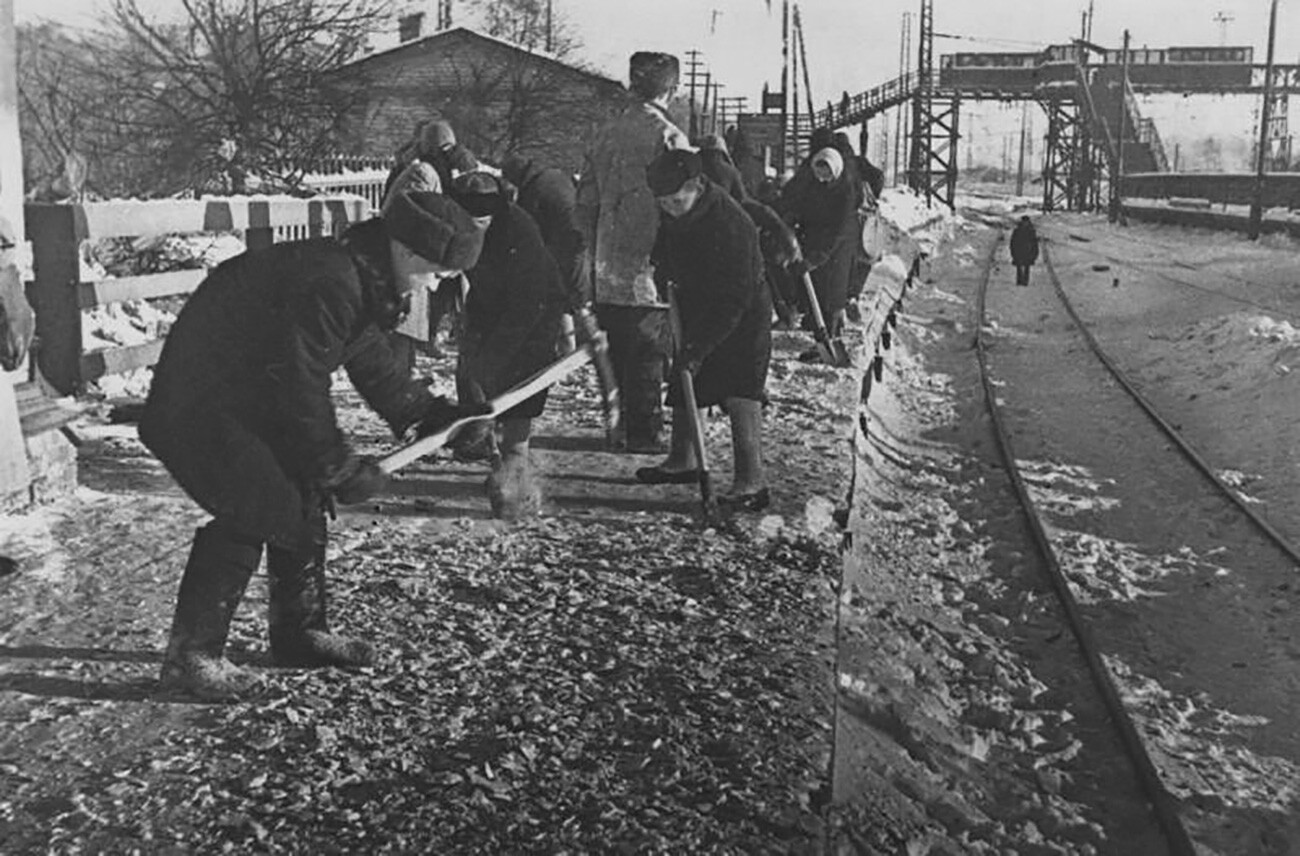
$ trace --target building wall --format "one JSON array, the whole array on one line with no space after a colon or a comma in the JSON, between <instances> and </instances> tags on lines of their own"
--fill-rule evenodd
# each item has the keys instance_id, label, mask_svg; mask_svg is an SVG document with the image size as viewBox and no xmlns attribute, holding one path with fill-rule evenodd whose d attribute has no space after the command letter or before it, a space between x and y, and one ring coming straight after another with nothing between
<instances>
[{"instance_id":1,"label":"building wall","mask_svg":"<svg viewBox=\"0 0 1300 856\"><path fill-rule=\"evenodd\" d=\"M416 123L439 114L450 121L460 140L483 159L497 164L509 151L522 151L543 163L576 172L581 166L583 153L594 129L625 102L626 94L621 84L461 30L448 32L355 63L340 72L340 80L362 96L343 133L348 154L390 155L409 138Z\"/></svg>"}]
</instances>

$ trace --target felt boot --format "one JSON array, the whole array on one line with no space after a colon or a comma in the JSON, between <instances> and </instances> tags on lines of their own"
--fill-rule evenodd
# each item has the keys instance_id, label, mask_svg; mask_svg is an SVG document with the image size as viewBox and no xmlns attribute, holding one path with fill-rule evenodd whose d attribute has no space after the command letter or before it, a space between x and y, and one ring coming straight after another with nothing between
<instances>
[{"instance_id":1,"label":"felt boot","mask_svg":"<svg viewBox=\"0 0 1300 856\"><path fill-rule=\"evenodd\" d=\"M254 693L260 682L256 675L231 663L223 656L231 621L249 580L260 562L262 549L260 544L237 539L215 522L197 530L181 582L168 646L161 672L160 682L164 688L187 692L205 701L233 701Z\"/></svg>"},{"instance_id":2,"label":"felt boot","mask_svg":"<svg viewBox=\"0 0 1300 856\"><path fill-rule=\"evenodd\" d=\"M269 609L269 629L272 661L278 666L311 668L330 667L353 669L372 665L376 658L374 648L365 641L330 633L328 629L323 519L319 543L300 552L268 547Z\"/></svg>"},{"instance_id":3,"label":"felt boot","mask_svg":"<svg viewBox=\"0 0 1300 856\"><path fill-rule=\"evenodd\" d=\"M494 517L511 521L536 514L540 509L541 498L540 491L533 478L529 453L530 419L504 419L502 423L502 433L498 455L493 461L492 470L487 479L485 486Z\"/></svg>"}]
</instances>

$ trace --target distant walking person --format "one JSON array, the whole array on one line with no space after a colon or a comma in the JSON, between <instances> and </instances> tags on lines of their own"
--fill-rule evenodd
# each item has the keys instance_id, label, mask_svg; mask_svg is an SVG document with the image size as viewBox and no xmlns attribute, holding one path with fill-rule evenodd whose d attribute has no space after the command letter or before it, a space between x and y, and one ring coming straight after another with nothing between
<instances>
[{"instance_id":1,"label":"distant walking person","mask_svg":"<svg viewBox=\"0 0 1300 856\"><path fill-rule=\"evenodd\" d=\"M1016 284L1020 286L1028 286L1031 268L1038 258L1039 248L1036 231L1028 215L1021 217L1010 238L1010 251L1013 263L1016 268Z\"/></svg>"}]
</instances>

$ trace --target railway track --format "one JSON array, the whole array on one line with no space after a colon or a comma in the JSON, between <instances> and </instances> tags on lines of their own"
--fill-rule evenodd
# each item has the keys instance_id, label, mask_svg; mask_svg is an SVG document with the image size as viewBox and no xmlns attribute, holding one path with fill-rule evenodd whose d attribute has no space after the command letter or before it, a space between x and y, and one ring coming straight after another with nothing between
<instances>
[{"instance_id":1,"label":"railway track","mask_svg":"<svg viewBox=\"0 0 1300 856\"><path fill-rule=\"evenodd\" d=\"M1189 774L1131 702L1134 673L1170 683L1180 695L1199 694L1284 719L1300 674L1294 655L1277 651L1256 663L1249 681L1234 673L1240 651L1279 646L1280 635L1245 626L1279 580L1294 579L1300 551L1225 484L1205 458L1152 406L1089 332L1062 287L1048 252L1045 265L1053 289L1008 289L1017 301L1004 308L1004 315L1018 315L1015 340L1004 326L995 342L989 320L989 285L1000 238L983 264L977 301L976 352L986 405L1003 462L1046 576L1150 806L1171 854L1195 854L1193 839L1216 838L1215 819L1188 809L1187 794L1205 786L1189 786ZM1202 557L1226 546L1235 564L1233 586L1206 584L1209 566L1189 571L1185 579L1151 581L1164 597L1110 605L1085 588L1080 599L1079 574L1063 551L1068 524L1039 505L1024 448L1053 457L1112 465L1123 512L1125 532L1158 552L1161 546L1196 545ZM1278 755L1300 762L1300 730L1284 725L1245 743L1260 756ZM1171 509L1152 509L1151 495L1182 497ZM1108 515L1092 513L1085 522L1102 533L1109 527ZM1081 359L1043 359L1051 350L1063 348ZM1288 689L1281 693L1258 690L1264 685ZM1056 339L1040 335L1050 327ZM1076 454L1071 440L1082 440Z\"/></svg>"},{"instance_id":2,"label":"railway track","mask_svg":"<svg viewBox=\"0 0 1300 856\"><path fill-rule=\"evenodd\" d=\"M1227 301L1265 311L1279 318L1300 322L1300 314L1274 304L1253 300L1225 290L1201 284L1169 272L1168 266L1146 262L1127 256L1104 252L1088 245L1096 239L1096 234L1088 235L1085 229L1073 228L1050 228L1053 238L1063 245L1067 244L1074 250L1107 262L1154 275L1174 285L1222 298ZM1115 230L1106 234L1106 238L1149 249L1154 246L1176 256L1180 248L1144 237L1140 238ZM1254 287L1262 286L1259 281L1228 272L1215 271L1216 278ZM1175 261L1172 266L1191 271L1198 269L1189 263Z\"/></svg>"}]
</instances>

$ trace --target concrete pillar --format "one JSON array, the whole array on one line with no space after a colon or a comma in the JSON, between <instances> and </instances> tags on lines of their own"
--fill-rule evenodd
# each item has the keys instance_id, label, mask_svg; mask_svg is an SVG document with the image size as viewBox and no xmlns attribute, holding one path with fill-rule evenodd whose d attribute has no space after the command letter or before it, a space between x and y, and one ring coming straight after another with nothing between
<instances>
[{"instance_id":1,"label":"concrete pillar","mask_svg":"<svg viewBox=\"0 0 1300 856\"><path fill-rule=\"evenodd\" d=\"M16 30L14 15L14 0L0 0L0 215L9 221L21 256L24 237L23 210L22 158L18 119ZM11 375L0 370L0 506L8 498L28 490L30 475ZM0 263L13 258L13 252L0 252Z\"/></svg>"}]
</instances>

